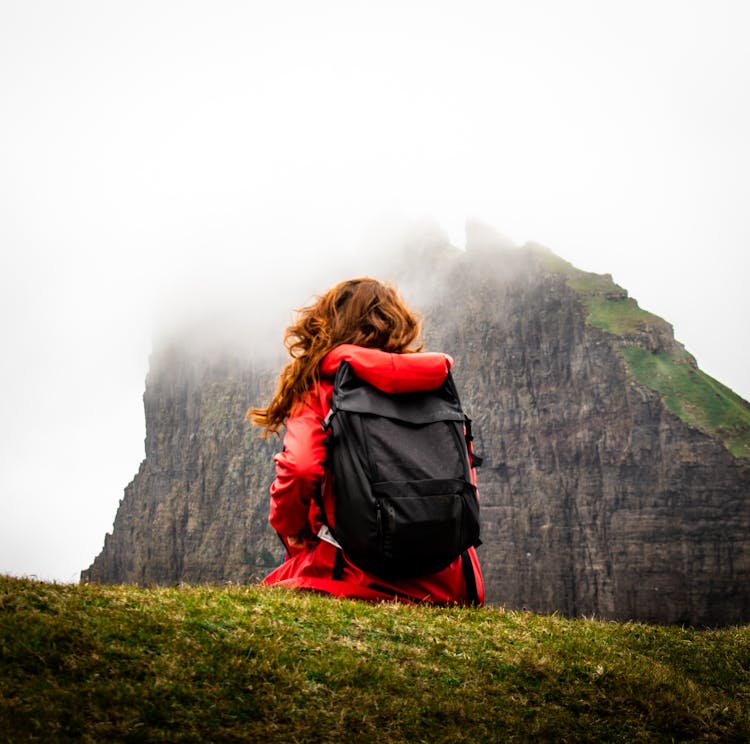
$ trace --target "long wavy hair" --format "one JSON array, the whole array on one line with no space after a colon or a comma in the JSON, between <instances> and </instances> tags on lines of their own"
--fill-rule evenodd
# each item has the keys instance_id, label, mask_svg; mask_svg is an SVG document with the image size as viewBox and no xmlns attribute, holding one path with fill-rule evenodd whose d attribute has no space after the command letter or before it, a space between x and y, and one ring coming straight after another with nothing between
<instances>
[{"instance_id":1,"label":"long wavy hair","mask_svg":"<svg viewBox=\"0 0 750 744\"><path fill-rule=\"evenodd\" d=\"M281 371L275 394L266 408L250 408L245 416L254 424L263 428L262 437L277 432L282 427L294 408L319 380L319 366L324 357L335 347L342 344L352 344L397 353L422 351L420 342L421 322L400 297L395 288L372 278L367 277L342 281L317 299L315 303L300 310L295 322L285 330L284 343L292 359Z\"/></svg>"}]
</instances>

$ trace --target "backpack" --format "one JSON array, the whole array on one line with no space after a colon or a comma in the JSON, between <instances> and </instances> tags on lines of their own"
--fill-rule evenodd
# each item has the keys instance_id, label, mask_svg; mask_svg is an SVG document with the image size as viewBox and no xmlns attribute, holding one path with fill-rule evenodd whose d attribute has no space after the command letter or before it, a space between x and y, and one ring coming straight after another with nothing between
<instances>
[{"instance_id":1,"label":"backpack","mask_svg":"<svg viewBox=\"0 0 750 744\"><path fill-rule=\"evenodd\" d=\"M472 467L481 461L470 453L470 421L463 412L450 371L441 386L434 390L394 394L385 393L357 377L345 360L339 367L335 377L331 410L322 425L327 432L328 470L335 498L335 539L355 564L384 579L400 579L431 574L443 569L470 547L479 545L479 507L476 488L472 481Z\"/></svg>"}]
</instances>

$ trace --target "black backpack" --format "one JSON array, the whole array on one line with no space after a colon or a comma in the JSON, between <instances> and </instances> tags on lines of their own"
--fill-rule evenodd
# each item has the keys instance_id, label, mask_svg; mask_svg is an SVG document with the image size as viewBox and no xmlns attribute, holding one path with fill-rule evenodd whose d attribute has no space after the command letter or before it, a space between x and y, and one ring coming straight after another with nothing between
<instances>
[{"instance_id":1,"label":"black backpack","mask_svg":"<svg viewBox=\"0 0 750 744\"><path fill-rule=\"evenodd\" d=\"M471 472L472 464L479 465L479 459L470 455L468 443L471 439L470 422L462 410L451 373L439 388L422 392L387 394L358 378L347 362L342 362L335 377L331 410L322 426L328 433L328 469L335 497L335 539L355 564L385 579L396 579L427 575L443 569L470 547L479 544L479 506Z\"/></svg>"}]
</instances>

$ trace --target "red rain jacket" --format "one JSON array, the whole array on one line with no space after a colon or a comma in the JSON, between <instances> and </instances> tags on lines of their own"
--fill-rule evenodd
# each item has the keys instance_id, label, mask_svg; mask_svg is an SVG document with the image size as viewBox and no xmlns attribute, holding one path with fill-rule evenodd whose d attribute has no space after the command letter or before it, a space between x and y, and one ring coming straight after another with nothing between
<instances>
[{"instance_id":1,"label":"red rain jacket","mask_svg":"<svg viewBox=\"0 0 750 744\"><path fill-rule=\"evenodd\" d=\"M356 375L387 393L396 393L433 389L441 385L453 363L451 356L435 353L396 354L352 345L341 345L332 350L321 363L321 380L288 418L283 451L275 456L276 477L271 487L270 523L287 545L287 560L265 578L262 583L317 590L340 596L374 600L398 599L406 601L422 601L442 604L467 602L467 592L460 557L439 573L421 577L387 582L354 566L343 553L343 569L338 580L333 578L338 549L328 541L316 540L312 548L290 546L285 538L305 532L316 535L323 522L320 506L313 495L320 487L327 523L335 529L334 498L325 466L326 452L322 422L330 409L335 371L343 360L349 362ZM484 584L474 547L469 552L480 604L484 603Z\"/></svg>"}]
</instances>

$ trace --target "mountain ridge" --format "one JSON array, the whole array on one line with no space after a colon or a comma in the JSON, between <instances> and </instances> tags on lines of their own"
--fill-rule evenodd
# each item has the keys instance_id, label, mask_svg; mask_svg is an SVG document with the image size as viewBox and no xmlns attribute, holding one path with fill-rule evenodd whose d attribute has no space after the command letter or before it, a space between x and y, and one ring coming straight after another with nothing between
<instances>
[{"instance_id":1,"label":"mountain ridge","mask_svg":"<svg viewBox=\"0 0 750 744\"><path fill-rule=\"evenodd\" d=\"M750 458L750 404L723 384L701 371L695 359L680 342L676 341L672 326L660 317L641 308L625 289L615 284L610 274L600 275L582 271L542 248L567 278L568 285L578 293L588 313L589 322L614 336L623 352L629 370L635 381L662 395L667 407L685 423L721 440L735 457ZM722 401L713 417L701 415L701 408L710 408L712 394ZM670 378L676 375L681 378L681 385L670 384ZM642 354L643 350L659 357L656 361ZM722 412L730 419L722 422ZM692 404L694 411L691 416L689 408ZM531 250L539 250L535 245ZM662 369L654 369L658 364Z\"/></svg>"}]
</instances>

